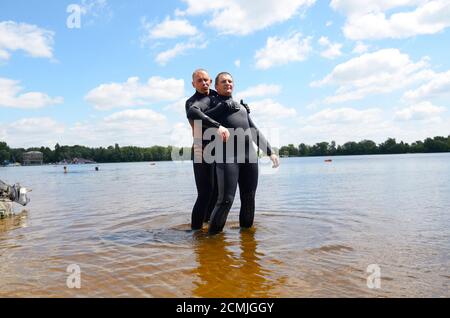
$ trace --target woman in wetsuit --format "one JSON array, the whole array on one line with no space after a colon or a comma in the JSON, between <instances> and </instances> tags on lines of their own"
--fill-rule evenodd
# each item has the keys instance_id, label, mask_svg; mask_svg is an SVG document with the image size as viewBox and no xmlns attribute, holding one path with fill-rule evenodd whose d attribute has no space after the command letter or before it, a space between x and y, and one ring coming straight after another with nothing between
<instances>
[{"instance_id":1,"label":"woman in wetsuit","mask_svg":"<svg viewBox=\"0 0 450 318\"><path fill-rule=\"evenodd\" d=\"M255 206L255 197L258 180L258 166L256 152L252 145L253 140L260 149L270 157L276 168L279 164L278 157L272 153L271 147L265 138L258 130L249 116L247 109L232 99L233 81L231 74L223 72L217 76L215 86L219 96L210 100L210 107L203 113L203 120L210 118L230 130L235 129L227 143L215 142L221 148L219 152L216 147L216 171L218 191L218 198L210 219L209 233L213 234L222 231L229 212L233 203L238 183L240 192L241 206L239 219L241 227L248 228L253 225ZM193 104L187 117L193 120L200 119L196 110L205 108L200 101ZM230 140L235 147L226 147Z\"/></svg>"}]
</instances>

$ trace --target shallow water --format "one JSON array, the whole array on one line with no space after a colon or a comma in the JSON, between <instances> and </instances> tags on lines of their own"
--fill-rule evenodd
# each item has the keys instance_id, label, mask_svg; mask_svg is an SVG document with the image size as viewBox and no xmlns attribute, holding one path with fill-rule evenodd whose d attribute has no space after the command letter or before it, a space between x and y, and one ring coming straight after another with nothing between
<instances>
[{"instance_id":1,"label":"shallow water","mask_svg":"<svg viewBox=\"0 0 450 318\"><path fill-rule=\"evenodd\" d=\"M190 232L190 213L195 197L195 187L191 163L159 162L154 165L145 163L101 164L97 173L91 165L69 167L69 173L64 174L61 166L22 167L0 168L0 179L8 183L20 182L33 189L29 206L14 217L0 220L0 297L86 297L353 297L449 297L450 273L450 154L419 154L415 155L335 157L332 163L325 163L323 158L283 158L281 167L275 171L262 162L257 195L255 225L251 230L240 230L238 221L239 205L238 194L223 233L209 237L205 231ZM68 267L75 263L81 270L81 288L67 288ZM368 288L368 269L371 264L379 266L381 288Z\"/></svg>"}]
</instances>

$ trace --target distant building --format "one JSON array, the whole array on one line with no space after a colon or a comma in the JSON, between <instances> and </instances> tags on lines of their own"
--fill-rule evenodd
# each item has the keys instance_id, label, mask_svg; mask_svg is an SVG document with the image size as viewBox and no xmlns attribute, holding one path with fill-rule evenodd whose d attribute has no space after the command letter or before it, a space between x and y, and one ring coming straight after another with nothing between
<instances>
[{"instance_id":1,"label":"distant building","mask_svg":"<svg viewBox=\"0 0 450 318\"><path fill-rule=\"evenodd\" d=\"M23 165L42 165L43 163L43 153L38 151L32 151L23 154Z\"/></svg>"}]
</instances>

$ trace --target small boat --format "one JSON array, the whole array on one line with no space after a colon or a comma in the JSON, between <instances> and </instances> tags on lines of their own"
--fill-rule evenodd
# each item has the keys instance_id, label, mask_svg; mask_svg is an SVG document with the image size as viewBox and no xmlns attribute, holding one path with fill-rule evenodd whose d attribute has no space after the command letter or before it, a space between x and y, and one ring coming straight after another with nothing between
<instances>
[{"instance_id":1,"label":"small boat","mask_svg":"<svg viewBox=\"0 0 450 318\"><path fill-rule=\"evenodd\" d=\"M327 160L323 160L326 162L328 163L333 161L331 160L333 159L325 159Z\"/></svg>"}]
</instances>

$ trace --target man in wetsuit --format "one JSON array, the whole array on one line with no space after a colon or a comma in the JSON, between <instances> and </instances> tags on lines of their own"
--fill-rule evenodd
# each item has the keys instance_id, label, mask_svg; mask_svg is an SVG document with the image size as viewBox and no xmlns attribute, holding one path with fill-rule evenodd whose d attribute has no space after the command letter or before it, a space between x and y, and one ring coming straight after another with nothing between
<instances>
[{"instance_id":1,"label":"man in wetsuit","mask_svg":"<svg viewBox=\"0 0 450 318\"><path fill-rule=\"evenodd\" d=\"M206 109L202 114L226 127L235 129L231 140L233 147L227 147L226 142L216 142L215 146L222 147L221 151L216 151L215 156L218 191L218 197L210 219L209 233L214 234L222 231L229 212L233 203L238 183L240 192L241 204L239 221L241 227L248 228L253 225L255 208L255 196L258 180L258 169L257 156L251 142L256 143L259 148L269 156L273 163L274 169L280 165L277 155L273 153L270 145L253 123L246 108L232 99L233 85L233 79L229 73L224 72L217 75L215 86L219 96L208 99L208 106L203 99L193 103L188 112L188 118L192 120L200 118L200 109ZM250 132L250 136L246 133Z\"/></svg>"},{"instance_id":2,"label":"man in wetsuit","mask_svg":"<svg viewBox=\"0 0 450 318\"><path fill-rule=\"evenodd\" d=\"M197 199L192 210L191 221L191 229L196 230L201 229L204 222L208 221L217 199L217 190L215 178L215 163L206 163L203 159L203 149L208 142L203 140L203 133L204 129L213 127L217 128L218 133L225 141L229 134L228 130L215 121L202 113L209 105L211 96L218 96L214 90L210 90L210 86L212 81L206 70L198 69L192 74L192 84L196 91L194 95L187 100L185 106L187 114L192 106L195 102L201 101L205 108L196 109L197 113L196 119L201 120L199 127L196 127L194 120L189 120L191 125L194 139L192 150L192 154L194 173L197 191Z\"/></svg>"}]
</instances>

